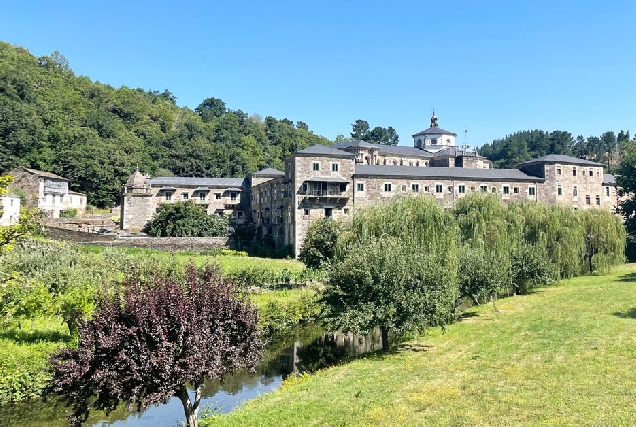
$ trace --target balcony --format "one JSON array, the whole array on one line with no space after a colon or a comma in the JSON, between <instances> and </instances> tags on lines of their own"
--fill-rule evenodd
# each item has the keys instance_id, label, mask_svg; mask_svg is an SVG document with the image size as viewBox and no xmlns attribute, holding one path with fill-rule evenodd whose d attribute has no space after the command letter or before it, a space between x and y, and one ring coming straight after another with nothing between
<instances>
[{"instance_id":1,"label":"balcony","mask_svg":"<svg viewBox=\"0 0 636 427\"><path fill-rule=\"evenodd\" d=\"M240 203L239 201L231 201L224 203L225 210L226 209L235 209L239 207Z\"/></svg>"},{"instance_id":2,"label":"balcony","mask_svg":"<svg viewBox=\"0 0 636 427\"><path fill-rule=\"evenodd\" d=\"M348 198L348 196L344 195L344 192L339 189L329 189L325 190L319 189L321 190L315 189L309 189L301 194L311 197L337 197Z\"/></svg>"}]
</instances>

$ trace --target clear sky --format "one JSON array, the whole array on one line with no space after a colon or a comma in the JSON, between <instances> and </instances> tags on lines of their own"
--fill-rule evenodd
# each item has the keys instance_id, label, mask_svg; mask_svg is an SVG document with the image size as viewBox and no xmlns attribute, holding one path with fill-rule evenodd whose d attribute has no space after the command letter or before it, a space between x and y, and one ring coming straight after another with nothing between
<instances>
[{"instance_id":1,"label":"clear sky","mask_svg":"<svg viewBox=\"0 0 636 427\"><path fill-rule=\"evenodd\" d=\"M306 122L314 132L332 139L338 134L348 135L355 119L366 119L372 126L394 126L400 137L400 145L412 145L412 134L427 128L434 107L441 127L458 134L458 143L463 143L466 128L468 145L479 146L513 132L526 129L565 130L575 135L599 135L608 130L636 130L636 1L541 1L349 1L162 1L5 1L0 9L0 40L22 46L38 57L57 50L66 57L75 73L111 85L173 92L179 105L195 108L206 97L222 98L230 109Z\"/></svg>"}]
</instances>

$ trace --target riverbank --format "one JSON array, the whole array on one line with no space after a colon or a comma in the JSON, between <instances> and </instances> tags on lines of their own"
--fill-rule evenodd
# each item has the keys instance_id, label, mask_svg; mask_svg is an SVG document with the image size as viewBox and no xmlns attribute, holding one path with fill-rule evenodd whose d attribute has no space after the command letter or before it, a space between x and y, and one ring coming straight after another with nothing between
<instances>
[{"instance_id":1,"label":"riverbank","mask_svg":"<svg viewBox=\"0 0 636 427\"><path fill-rule=\"evenodd\" d=\"M213 417L213 426L372 425L384 426L405 425L630 425L636 409L636 263L614 268L609 275L579 277L540 289L528 295L498 300L496 313L490 304L465 311L463 321L449 326L444 334L437 330L399 347L390 353L375 353L341 366L287 380L280 389L248 403L231 414Z\"/></svg>"}]
</instances>

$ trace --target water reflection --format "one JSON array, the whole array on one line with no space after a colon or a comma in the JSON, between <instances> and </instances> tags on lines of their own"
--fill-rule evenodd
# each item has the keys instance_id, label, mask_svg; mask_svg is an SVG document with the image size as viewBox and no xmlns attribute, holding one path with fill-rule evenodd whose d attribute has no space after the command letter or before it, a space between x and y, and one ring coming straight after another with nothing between
<instances>
[{"instance_id":1,"label":"water reflection","mask_svg":"<svg viewBox=\"0 0 636 427\"><path fill-rule=\"evenodd\" d=\"M326 333L316 326L297 330L295 334L271 344L267 347L263 360L254 373L240 371L226 378L224 382L214 381L207 381L202 391L202 407L208 407L224 413L229 412L245 401L274 390L279 387L283 379L293 373L311 372L346 361L360 354L381 349L381 338L379 330L365 337L351 333ZM129 412L122 406L108 416L99 412L91 412L91 416L85 425L96 427L173 427L179 425L184 418L182 404L177 398L172 398L168 404L148 408L142 412ZM8 405L0 408L0 426L43 427L63 427L68 426L65 415L71 411L55 398L45 402L37 401L14 405Z\"/></svg>"}]
</instances>

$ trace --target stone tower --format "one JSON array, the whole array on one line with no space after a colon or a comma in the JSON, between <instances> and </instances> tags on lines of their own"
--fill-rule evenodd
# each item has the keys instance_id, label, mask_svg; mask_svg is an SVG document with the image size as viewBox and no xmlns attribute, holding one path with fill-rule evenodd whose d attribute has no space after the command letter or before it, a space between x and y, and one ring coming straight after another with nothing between
<instances>
[{"instance_id":1,"label":"stone tower","mask_svg":"<svg viewBox=\"0 0 636 427\"><path fill-rule=\"evenodd\" d=\"M149 182L149 177L144 175L137 169L129 178L123 187L121 205L120 228L123 230L129 230L135 232L141 231L148 221L152 218L153 212L151 186Z\"/></svg>"}]
</instances>

